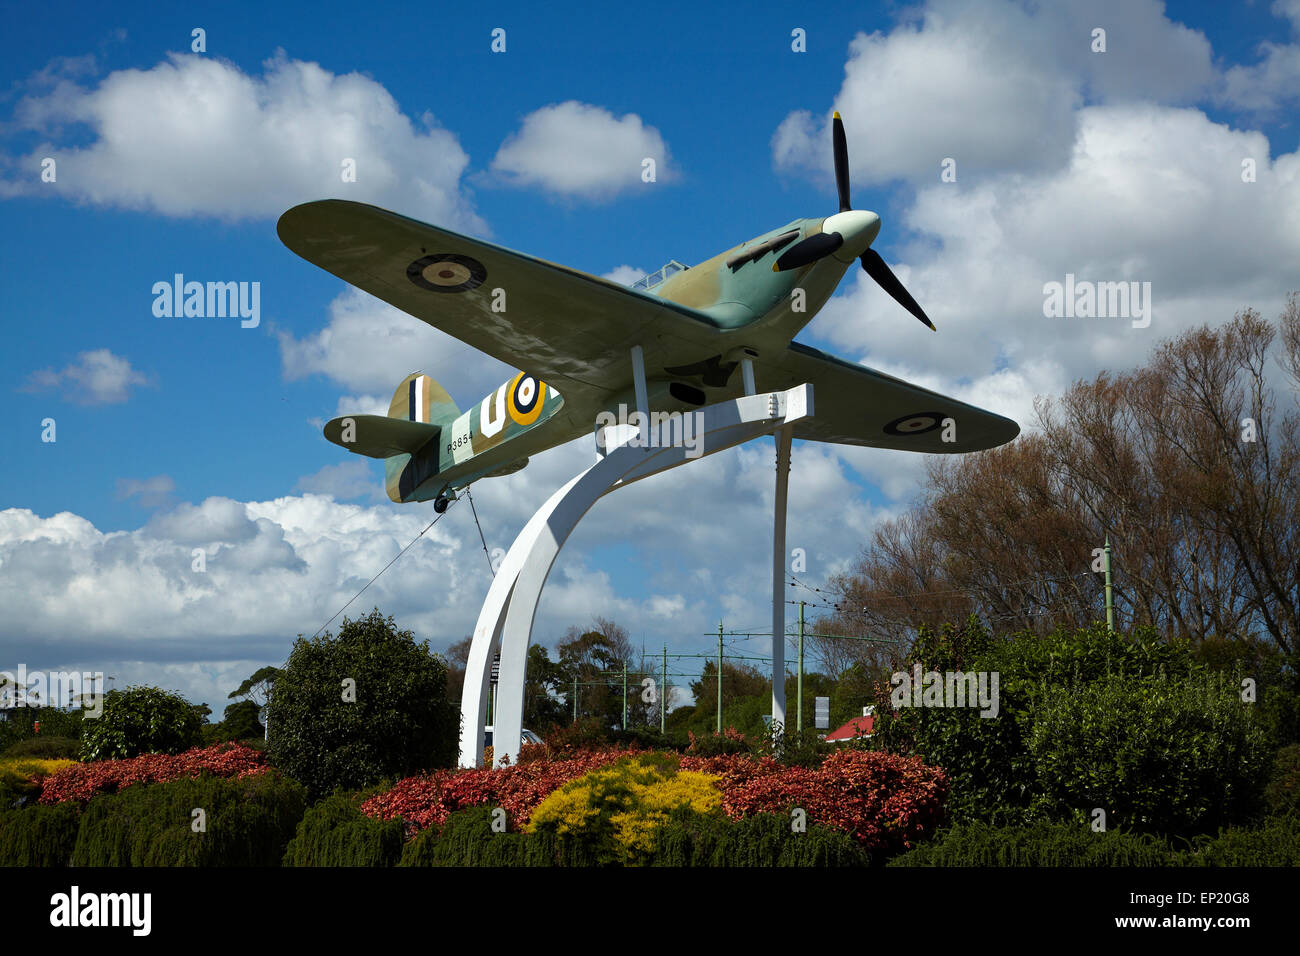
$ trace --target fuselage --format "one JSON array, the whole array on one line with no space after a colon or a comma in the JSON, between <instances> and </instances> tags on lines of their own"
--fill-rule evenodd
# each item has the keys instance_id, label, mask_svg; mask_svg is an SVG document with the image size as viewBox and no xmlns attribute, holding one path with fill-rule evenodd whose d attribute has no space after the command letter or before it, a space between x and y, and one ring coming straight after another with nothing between
<instances>
[{"instance_id":1,"label":"fuselage","mask_svg":"<svg viewBox=\"0 0 1300 956\"><path fill-rule=\"evenodd\" d=\"M847 269L876 236L880 220L871 212L852 211L829 217L796 220L742 242L694 266L683 269L640 293L690 308L715 326L730 355L742 350L758 354L785 350L798 332L810 322L831 297ZM531 426L484 448L456 444L458 437L492 429L501 388L467 411L440 444L438 467L418 468L416 486L403 493L402 501L430 500L486 476L502 474L523 466L529 456L592 433L593 422L550 412L549 406L563 400L547 385L547 414ZM699 369L683 369L680 374L648 381L650 408L665 411L689 409L702 403L705 393L690 382L700 382ZM801 268L775 272L774 264L782 253L796 243L830 227L847 236L842 249ZM741 394L740 377L724 364L722 381L713 383L705 373L701 384L718 388L717 397ZM608 409L634 405L631 381L624 392L610 392ZM698 394L698 398L681 399L685 387Z\"/></svg>"}]
</instances>

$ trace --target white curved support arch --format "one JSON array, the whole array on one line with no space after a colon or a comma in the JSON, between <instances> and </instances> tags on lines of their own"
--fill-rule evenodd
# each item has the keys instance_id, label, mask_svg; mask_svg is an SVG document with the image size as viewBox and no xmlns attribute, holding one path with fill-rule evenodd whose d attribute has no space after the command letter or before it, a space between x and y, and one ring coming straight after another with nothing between
<instances>
[{"instance_id":1,"label":"white curved support arch","mask_svg":"<svg viewBox=\"0 0 1300 956\"><path fill-rule=\"evenodd\" d=\"M637 480L770 433L812 414L813 400L812 386L807 383L787 391L751 395L696 410L698 434L703 435L703 447L692 450L683 446L643 447L631 443L618 446L554 493L517 536L494 579L476 625L469 654L462 704L460 764L467 767L481 765L492 655L499 648L501 653L494 730L494 763L517 762L521 733L526 663L531 630L541 592L558 552L580 519L601 496Z\"/></svg>"}]
</instances>

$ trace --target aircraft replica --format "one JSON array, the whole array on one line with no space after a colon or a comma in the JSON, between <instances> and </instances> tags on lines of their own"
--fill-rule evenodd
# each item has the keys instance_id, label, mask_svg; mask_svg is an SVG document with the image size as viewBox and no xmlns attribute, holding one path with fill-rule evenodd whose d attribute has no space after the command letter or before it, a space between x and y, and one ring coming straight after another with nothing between
<instances>
[{"instance_id":1,"label":"aircraft replica","mask_svg":"<svg viewBox=\"0 0 1300 956\"><path fill-rule=\"evenodd\" d=\"M811 382L816 393L816 414L792 427L797 439L928 453L966 453L994 447L1016 438L1020 426L1008 419L791 340L821 309L855 260L889 295L932 330L935 326L871 245L882 226L877 213L851 208L846 140L841 117L834 113L832 133L839 212L828 217L796 219L689 268L674 261L630 287L356 202L324 199L285 211L276 227L283 244L305 260L521 371L463 414L440 384L415 372L397 387L387 416L357 415L339 417L324 425L325 438L354 453L385 460L387 495L396 502L433 500L440 514L458 490L481 478L516 472L532 455L591 432L600 413L646 404L657 413L686 412L760 388L772 392Z\"/></svg>"}]
</instances>

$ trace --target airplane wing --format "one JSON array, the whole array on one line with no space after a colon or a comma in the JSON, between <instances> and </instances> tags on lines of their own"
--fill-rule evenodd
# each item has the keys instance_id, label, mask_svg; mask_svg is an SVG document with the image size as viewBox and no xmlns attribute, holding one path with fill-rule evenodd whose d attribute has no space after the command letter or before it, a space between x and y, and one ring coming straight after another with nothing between
<instances>
[{"instance_id":1,"label":"airplane wing","mask_svg":"<svg viewBox=\"0 0 1300 956\"><path fill-rule=\"evenodd\" d=\"M588 274L451 232L370 205L340 200L322 200L293 207L281 216L276 230L286 246L306 260L468 344L516 368L527 371L554 386L565 398L567 415L586 426L612 393L627 390L632 377L629 353L632 345L643 345L647 368L700 358L701 350L682 343L712 342L718 327L706 314Z\"/></svg>"},{"instance_id":2,"label":"airplane wing","mask_svg":"<svg viewBox=\"0 0 1300 956\"><path fill-rule=\"evenodd\" d=\"M999 446L1015 438L1020 430L1017 422L798 343L792 343L784 355L765 361L762 356L756 363L756 376L760 389L787 388L809 381L814 387L814 416L794 427L794 437L806 440L938 454L971 452ZM953 424L947 429L944 423L948 418ZM954 440L944 441L945 433Z\"/></svg>"}]
</instances>

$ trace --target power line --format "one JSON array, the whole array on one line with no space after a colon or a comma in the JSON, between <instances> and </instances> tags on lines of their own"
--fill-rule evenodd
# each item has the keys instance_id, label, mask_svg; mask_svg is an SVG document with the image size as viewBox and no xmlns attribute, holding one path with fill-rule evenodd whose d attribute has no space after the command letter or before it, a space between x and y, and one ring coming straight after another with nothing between
<instances>
[{"instance_id":1,"label":"power line","mask_svg":"<svg viewBox=\"0 0 1300 956\"><path fill-rule=\"evenodd\" d=\"M317 636L370 586L413 546L446 512L445 510L442 514L436 514L434 519L378 573L328 620L312 635L313 639ZM452 502L459 500L453 498Z\"/></svg>"}]
</instances>

